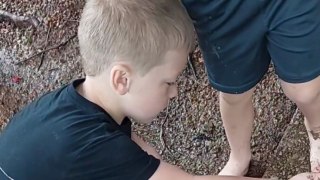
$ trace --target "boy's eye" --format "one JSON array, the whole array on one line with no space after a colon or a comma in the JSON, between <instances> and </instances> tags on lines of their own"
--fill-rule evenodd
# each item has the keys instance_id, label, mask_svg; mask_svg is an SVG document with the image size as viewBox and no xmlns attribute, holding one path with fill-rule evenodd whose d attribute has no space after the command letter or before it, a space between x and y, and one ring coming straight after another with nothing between
<instances>
[{"instance_id":1,"label":"boy's eye","mask_svg":"<svg viewBox=\"0 0 320 180\"><path fill-rule=\"evenodd\" d=\"M175 85L175 82L167 82L168 85L171 86Z\"/></svg>"}]
</instances>

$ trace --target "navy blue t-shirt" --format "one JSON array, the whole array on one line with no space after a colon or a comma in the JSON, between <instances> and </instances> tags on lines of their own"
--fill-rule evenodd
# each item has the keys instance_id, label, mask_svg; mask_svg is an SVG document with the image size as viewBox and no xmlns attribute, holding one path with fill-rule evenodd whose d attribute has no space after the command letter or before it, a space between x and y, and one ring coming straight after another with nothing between
<instances>
[{"instance_id":1,"label":"navy blue t-shirt","mask_svg":"<svg viewBox=\"0 0 320 180\"><path fill-rule=\"evenodd\" d=\"M120 126L113 120L111 116L100 107L78 94L75 88L85 80L75 80L72 84L47 94L24 108L24 109L13 117L8 125L0 135L0 179L5 180L11 178L17 180L67 180L71 179L82 180L147 180L153 175L159 165L160 161L142 150L136 143L131 140L131 122L127 117Z\"/></svg>"}]
</instances>

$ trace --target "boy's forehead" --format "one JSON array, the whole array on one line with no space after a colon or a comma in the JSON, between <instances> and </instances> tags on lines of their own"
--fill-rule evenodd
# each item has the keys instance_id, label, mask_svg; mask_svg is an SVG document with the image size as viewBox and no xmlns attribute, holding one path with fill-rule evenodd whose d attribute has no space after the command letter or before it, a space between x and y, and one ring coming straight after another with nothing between
<instances>
[{"instance_id":1,"label":"boy's forehead","mask_svg":"<svg viewBox=\"0 0 320 180\"><path fill-rule=\"evenodd\" d=\"M165 66L172 70L173 71L182 71L185 67L187 63L188 52L187 50L183 50L177 49L179 50L171 50L167 52L164 58L164 62Z\"/></svg>"},{"instance_id":2,"label":"boy's forehead","mask_svg":"<svg viewBox=\"0 0 320 180\"><path fill-rule=\"evenodd\" d=\"M165 55L164 58L167 59L186 59L188 55L188 51L184 49L174 49L172 50L168 50Z\"/></svg>"},{"instance_id":3,"label":"boy's forehead","mask_svg":"<svg viewBox=\"0 0 320 180\"><path fill-rule=\"evenodd\" d=\"M171 50L167 52L165 57L167 61L168 61L173 64L181 65L185 65L183 64L187 63L188 54L189 54L187 50L181 49L177 49L179 50Z\"/></svg>"}]
</instances>

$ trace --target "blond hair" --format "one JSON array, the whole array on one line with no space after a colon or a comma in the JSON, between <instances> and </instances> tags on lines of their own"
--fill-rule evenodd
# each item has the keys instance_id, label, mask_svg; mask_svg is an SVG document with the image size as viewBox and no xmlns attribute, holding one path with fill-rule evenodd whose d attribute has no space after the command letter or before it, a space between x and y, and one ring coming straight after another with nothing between
<instances>
[{"instance_id":1,"label":"blond hair","mask_svg":"<svg viewBox=\"0 0 320 180\"><path fill-rule=\"evenodd\" d=\"M86 74L90 76L94 76L98 75L107 68L114 62L115 57L120 57L130 62L135 67L144 74L155 66L161 64L161 60L167 51L182 48L190 51L193 47L194 43L194 32L192 24L185 10L182 6L179 0L87 0L80 22L78 33L81 54L83 61L83 67Z\"/></svg>"}]
</instances>

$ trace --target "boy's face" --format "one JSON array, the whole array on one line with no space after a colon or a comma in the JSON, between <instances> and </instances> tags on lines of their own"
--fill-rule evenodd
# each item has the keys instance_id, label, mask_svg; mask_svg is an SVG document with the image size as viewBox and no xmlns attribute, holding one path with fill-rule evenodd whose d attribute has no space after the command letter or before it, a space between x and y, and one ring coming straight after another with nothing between
<instances>
[{"instance_id":1,"label":"boy's face","mask_svg":"<svg viewBox=\"0 0 320 180\"><path fill-rule=\"evenodd\" d=\"M176 82L178 75L182 72L185 67L187 62L187 58L188 54L186 50L170 50L165 55L163 63L153 68L143 76L136 74L133 78L128 93L124 96L126 96L126 100L124 106L125 112L127 116L129 116L142 123L148 123L152 121L156 116L159 112L166 108L170 99L176 96L178 93Z\"/></svg>"}]
</instances>

